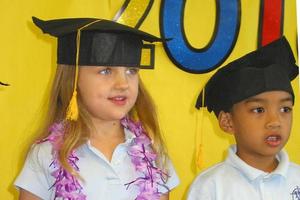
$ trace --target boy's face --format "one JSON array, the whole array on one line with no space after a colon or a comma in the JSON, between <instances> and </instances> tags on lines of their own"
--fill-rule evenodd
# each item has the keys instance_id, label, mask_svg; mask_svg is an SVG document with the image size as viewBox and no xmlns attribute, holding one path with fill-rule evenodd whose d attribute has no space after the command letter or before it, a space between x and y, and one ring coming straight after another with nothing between
<instances>
[{"instance_id":1,"label":"boy's face","mask_svg":"<svg viewBox=\"0 0 300 200\"><path fill-rule=\"evenodd\" d=\"M292 97L289 93L282 91L268 91L270 92L265 92L247 99L234 105L231 113L223 113L219 116L219 120L221 128L226 131L234 134L237 145L237 154L244 160L251 160L259 158L274 157L284 146L288 140L290 133L292 122L292 108L293 106ZM222 114L224 115L222 120Z\"/></svg>"}]
</instances>

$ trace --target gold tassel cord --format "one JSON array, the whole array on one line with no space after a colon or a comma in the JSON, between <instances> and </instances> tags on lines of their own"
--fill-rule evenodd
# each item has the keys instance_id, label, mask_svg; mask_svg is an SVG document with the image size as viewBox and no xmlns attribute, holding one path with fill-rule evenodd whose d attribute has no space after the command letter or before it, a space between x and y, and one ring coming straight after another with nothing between
<instances>
[{"instance_id":1,"label":"gold tassel cord","mask_svg":"<svg viewBox=\"0 0 300 200\"><path fill-rule=\"evenodd\" d=\"M205 98L205 87L202 91L202 103L200 111L200 117L198 117L199 113L198 111L197 114L197 124L196 129L197 131L196 136L197 134L196 141L196 165L198 169L200 169L202 168L204 163L203 146L203 129L204 112L205 106L204 108L205 102L204 104ZM200 129L198 123L200 120Z\"/></svg>"},{"instance_id":2,"label":"gold tassel cord","mask_svg":"<svg viewBox=\"0 0 300 200\"><path fill-rule=\"evenodd\" d=\"M78 91L74 90L70 101L68 106L66 118L67 120L76 121L78 118L78 113L77 96L77 92Z\"/></svg>"},{"instance_id":3,"label":"gold tassel cord","mask_svg":"<svg viewBox=\"0 0 300 200\"><path fill-rule=\"evenodd\" d=\"M100 20L96 20L85 25L77 30L76 45L76 55L75 74L73 90L73 93L69 104L67 109L66 118L67 120L76 121L78 118L79 114L77 100L77 91L78 75L79 65L78 67L79 60L80 46L81 30L97 22L102 21Z\"/></svg>"}]
</instances>

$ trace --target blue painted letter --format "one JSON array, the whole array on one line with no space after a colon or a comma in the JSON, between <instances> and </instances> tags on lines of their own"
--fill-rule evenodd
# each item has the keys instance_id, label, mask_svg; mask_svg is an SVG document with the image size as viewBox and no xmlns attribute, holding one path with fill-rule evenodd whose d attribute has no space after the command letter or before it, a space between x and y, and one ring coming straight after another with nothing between
<instances>
[{"instance_id":1,"label":"blue painted letter","mask_svg":"<svg viewBox=\"0 0 300 200\"><path fill-rule=\"evenodd\" d=\"M229 55L234 47L239 30L240 22L240 0L216 0L216 21L214 33L209 43L205 47L200 49L192 48L188 43L184 34L183 21L183 15L186 0L162 0L161 4L160 23L161 33L164 38L173 38L165 44L164 47L169 57L175 65L185 71L193 73L202 73L210 71L219 66L220 66Z\"/></svg>"}]
</instances>

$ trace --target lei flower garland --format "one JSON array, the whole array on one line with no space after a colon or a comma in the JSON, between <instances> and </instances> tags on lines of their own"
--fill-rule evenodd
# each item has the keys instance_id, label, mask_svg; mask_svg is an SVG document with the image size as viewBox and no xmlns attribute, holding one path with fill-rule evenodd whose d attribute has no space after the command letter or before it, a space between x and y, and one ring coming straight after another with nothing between
<instances>
[{"instance_id":1,"label":"lei flower garland","mask_svg":"<svg viewBox=\"0 0 300 200\"><path fill-rule=\"evenodd\" d=\"M142 123L132 121L127 116L121 120L121 124L135 134L135 137L129 147L128 153L131 158L131 161L135 167L137 173L143 175L124 185L128 188L133 184L138 187L139 193L135 200L159 200L161 194L158 189L159 186L165 187L168 191L168 189L165 185L168 175L154 165L157 156L153 150L151 140L146 134L141 124ZM58 152L61 145L64 133L64 128L65 124L62 122L60 123L54 123L50 128L50 135L46 138L38 142L38 144L49 140L53 147L52 151L53 159L49 167L53 167L55 170L50 174L55 178L55 182L49 189L55 187L55 195L54 199L61 198L64 200L86 200L86 195L83 194L82 187L77 179L60 165L58 158ZM68 161L71 167L79 173L79 169L76 163L79 160L74 149L69 156Z\"/></svg>"},{"instance_id":2,"label":"lei flower garland","mask_svg":"<svg viewBox=\"0 0 300 200\"><path fill-rule=\"evenodd\" d=\"M46 138L38 142L39 143L43 142L48 141L52 144L52 152L53 160L49 166L55 169L51 174L55 179L54 184L48 189L55 187L55 195L54 199L58 198L62 198L64 200L86 200L86 196L82 193L82 188L78 180L69 172L62 167L59 162L58 157L58 152L61 145L64 133L64 126L65 126L63 122L59 123L55 123L51 126L49 130L51 134ZM76 155L74 149L68 157L68 162L73 169L80 171L76 163L80 159Z\"/></svg>"},{"instance_id":3,"label":"lei flower garland","mask_svg":"<svg viewBox=\"0 0 300 200\"><path fill-rule=\"evenodd\" d=\"M145 131L142 126L139 122L135 123L127 117L121 120L121 124L135 134L136 137L134 138L132 143L129 148L128 153L131 157L131 161L134 165L136 171L144 175L141 177L139 177L135 180L129 183L125 184L127 188L132 184L136 185L139 189L139 193L136 200L159 200L161 194L158 190L159 186L167 187L164 184L168 175L158 168L154 166L155 161L157 156L152 148L152 144L150 138L146 135Z\"/></svg>"}]
</instances>

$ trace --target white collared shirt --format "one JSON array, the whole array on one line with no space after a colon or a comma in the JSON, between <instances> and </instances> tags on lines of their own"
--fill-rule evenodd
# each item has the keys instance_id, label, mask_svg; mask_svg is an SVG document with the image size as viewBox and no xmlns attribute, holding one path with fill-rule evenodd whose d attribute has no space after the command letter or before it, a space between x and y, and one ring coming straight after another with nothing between
<instances>
[{"instance_id":1,"label":"white collared shirt","mask_svg":"<svg viewBox=\"0 0 300 200\"><path fill-rule=\"evenodd\" d=\"M114 151L110 163L102 153L88 142L77 149L76 154L79 159L77 165L79 168L79 174L84 180L81 184L84 193L87 197L87 200L97 200L101 199L110 200L134 200L138 193L138 189L133 183L127 190L125 184L134 180L139 176L135 170L130 157L127 152L129 146L135 136L129 130L125 129L125 142L118 145ZM35 146L32 151L28 156L21 172L15 181L15 185L19 188L26 190L45 200L50 200L54 199L54 190L50 189L54 182L54 177L51 176L52 169L49 166L52 161L52 153L51 155L52 146L48 141ZM165 185L171 190L179 184L179 180L170 161L168 167L168 172L170 177ZM164 187L159 187L160 192L165 193L169 191Z\"/></svg>"},{"instance_id":2,"label":"white collared shirt","mask_svg":"<svg viewBox=\"0 0 300 200\"><path fill-rule=\"evenodd\" d=\"M229 154L226 160L206 170L197 176L190 188L187 200L300 200L300 166L290 162L287 154L283 149L277 156L279 164L273 172L269 173L259 170L250 166L242 160L236 155L236 146L234 145L229 148Z\"/></svg>"}]
</instances>

